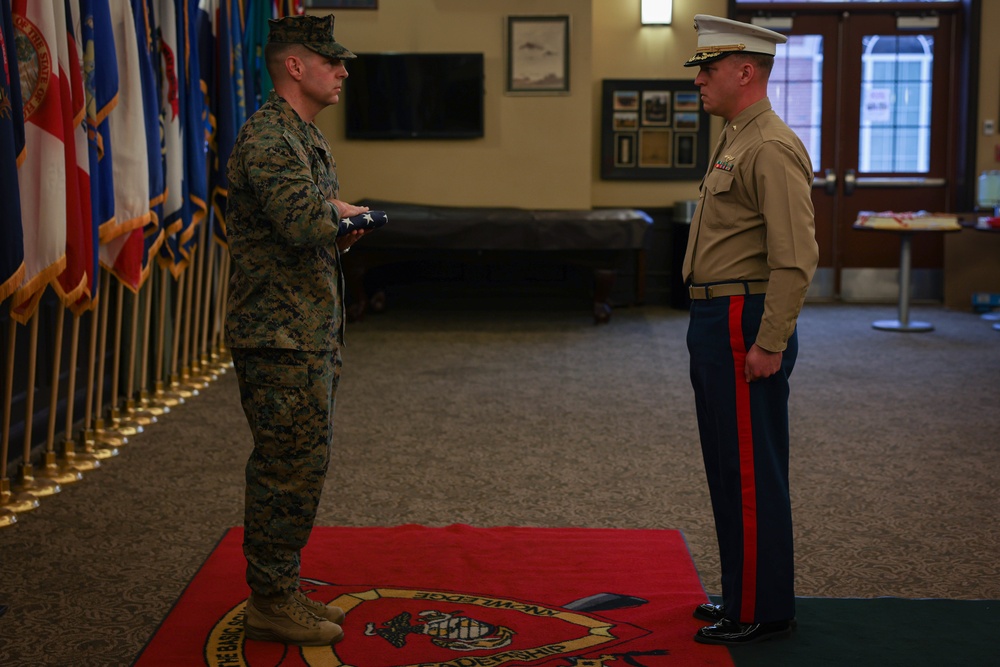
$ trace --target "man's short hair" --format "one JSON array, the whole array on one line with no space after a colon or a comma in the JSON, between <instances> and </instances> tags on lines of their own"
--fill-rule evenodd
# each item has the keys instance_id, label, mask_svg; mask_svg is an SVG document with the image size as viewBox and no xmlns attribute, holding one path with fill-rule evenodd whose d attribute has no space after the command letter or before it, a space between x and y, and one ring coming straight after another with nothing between
<instances>
[{"instance_id":1,"label":"man's short hair","mask_svg":"<svg viewBox=\"0 0 1000 667\"><path fill-rule=\"evenodd\" d=\"M740 57L753 64L756 69L769 76L773 68L774 62L774 56L764 54L752 53L741 53L729 57Z\"/></svg>"}]
</instances>

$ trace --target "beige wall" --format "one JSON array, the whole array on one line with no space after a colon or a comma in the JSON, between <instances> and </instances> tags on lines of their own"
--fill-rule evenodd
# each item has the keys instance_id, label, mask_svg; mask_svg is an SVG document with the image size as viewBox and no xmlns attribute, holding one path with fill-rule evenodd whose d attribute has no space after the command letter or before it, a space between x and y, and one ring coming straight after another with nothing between
<instances>
[{"instance_id":1,"label":"beige wall","mask_svg":"<svg viewBox=\"0 0 1000 667\"><path fill-rule=\"evenodd\" d=\"M1000 109L1000 42L988 27L981 37L981 54L979 84L979 110L976 128L976 136L977 174L984 170L1000 169L1000 162L994 152L1000 150ZM982 13L980 26L1000 26L1000 3L996 0L982 0ZM983 124L984 120L993 120L995 129L992 136L983 135Z\"/></svg>"},{"instance_id":2,"label":"beige wall","mask_svg":"<svg viewBox=\"0 0 1000 667\"><path fill-rule=\"evenodd\" d=\"M477 51L485 54L486 73L485 138L474 140L448 141L345 141L343 134L343 109L338 106L322 112L317 122L331 141L338 164L343 198L354 201L363 197L442 205L493 205L538 208L587 208L596 206L661 207L697 196L697 181L604 181L599 176L601 80L616 78L691 79L695 73L682 65L697 43L692 20L696 13L726 15L728 0L675 0L673 26L645 27L639 26L639 0L379 0L379 10L338 10L336 25L338 39L356 51ZM561 14L571 15L571 93L559 96L505 96L504 25L507 15L542 15ZM1000 135L983 136L982 121L990 118L1000 124L1000 41L983 38L977 144L977 171L1000 168L993 155ZM1000 1L983 0L982 25L1000 25ZM711 142L718 136L721 121L713 119ZM344 95L351 95L349 81Z\"/></svg>"},{"instance_id":3,"label":"beige wall","mask_svg":"<svg viewBox=\"0 0 1000 667\"><path fill-rule=\"evenodd\" d=\"M440 205L490 205L535 208L588 208L591 200L591 129L593 125L591 98L591 0L380 0L378 11L339 10L335 30L338 40L354 51L421 51L484 52L486 73L485 138L475 140L429 141L344 141L342 107L324 110L317 122L333 145L344 199L355 200L364 197ZM506 15L562 14L571 16L570 94L553 96L504 96L504 35ZM350 95L350 77L344 95Z\"/></svg>"},{"instance_id":4,"label":"beige wall","mask_svg":"<svg viewBox=\"0 0 1000 667\"><path fill-rule=\"evenodd\" d=\"M711 14L725 16L728 8L728 0L675 0L672 26L640 26L639 0L593 0L595 30L593 43L594 57L592 84L594 123L591 132L593 151L591 175L591 206L670 207L675 201L697 198L698 181L624 181L599 179L601 82L605 79L675 79L691 81L696 73L696 68L684 68L683 63L695 51L697 36L693 26L695 14ZM721 119L713 119L710 143L713 145L721 130Z\"/></svg>"}]
</instances>

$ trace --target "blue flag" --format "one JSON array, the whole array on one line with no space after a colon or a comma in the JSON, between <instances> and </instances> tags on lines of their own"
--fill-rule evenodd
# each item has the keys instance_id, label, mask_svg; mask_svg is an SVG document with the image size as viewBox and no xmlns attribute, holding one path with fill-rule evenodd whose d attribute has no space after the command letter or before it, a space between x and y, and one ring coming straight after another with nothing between
<instances>
[{"instance_id":1,"label":"blue flag","mask_svg":"<svg viewBox=\"0 0 1000 667\"><path fill-rule=\"evenodd\" d=\"M235 0L221 0L215 26L215 94L211 102L216 122L210 176L212 204L215 218L214 231L215 239L225 244L225 214L228 189L227 164L238 133L246 118L245 80L242 31L242 15Z\"/></svg>"},{"instance_id":2,"label":"blue flag","mask_svg":"<svg viewBox=\"0 0 1000 667\"><path fill-rule=\"evenodd\" d=\"M111 140L108 116L118 102L118 69L109 4L108 0L80 0L80 18L83 59L84 84L87 103L86 112L86 121L88 125L88 139L92 217L94 248L99 248L100 228L113 226L115 221L114 183ZM95 252L94 275L98 275L99 254Z\"/></svg>"},{"instance_id":3,"label":"blue flag","mask_svg":"<svg viewBox=\"0 0 1000 667\"><path fill-rule=\"evenodd\" d=\"M182 200L176 231L169 236L165 247L171 261L169 267L173 276L178 278L189 263L191 250L196 242L196 227L206 219L208 197L207 160L207 132L208 122L205 95L202 86L200 48L198 28L202 13L199 9L199 0L177 0L176 31L176 73L183 153Z\"/></svg>"},{"instance_id":4,"label":"blue flag","mask_svg":"<svg viewBox=\"0 0 1000 667\"><path fill-rule=\"evenodd\" d=\"M5 301L19 286L25 273L19 185L17 168L24 149L24 120L11 10L8 2L0 0L0 77L0 199L3 203L4 213L0 218L0 302Z\"/></svg>"},{"instance_id":5,"label":"blue flag","mask_svg":"<svg viewBox=\"0 0 1000 667\"><path fill-rule=\"evenodd\" d=\"M246 17L243 42L245 79L246 113L247 118L262 105L273 88L273 83L265 65L263 52L269 32L269 19L275 18L275 9L273 0L249 0Z\"/></svg>"},{"instance_id":6,"label":"blue flag","mask_svg":"<svg viewBox=\"0 0 1000 667\"><path fill-rule=\"evenodd\" d=\"M159 61L159 52L154 13L146 0L131 0L138 51L137 58L140 73L145 133L151 219L144 229L144 245L141 280L146 281L150 268L149 258L156 253L163 240L162 224L164 212L165 188L164 167L160 125L160 110L157 68Z\"/></svg>"}]
</instances>

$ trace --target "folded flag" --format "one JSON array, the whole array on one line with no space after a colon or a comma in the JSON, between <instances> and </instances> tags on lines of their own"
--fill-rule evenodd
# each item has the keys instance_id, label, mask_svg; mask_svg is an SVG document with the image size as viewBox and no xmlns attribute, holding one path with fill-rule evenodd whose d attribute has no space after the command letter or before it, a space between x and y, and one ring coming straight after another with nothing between
<instances>
[{"instance_id":1,"label":"folded flag","mask_svg":"<svg viewBox=\"0 0 1000 667\"><path fill-rule=\"evenodd\" d=\"M368 211L368 212L340 220L337 237L342 236L356 230L374 230L386 224L388 220L387 215L384 211Z\"/></svg>"}]
</instances>

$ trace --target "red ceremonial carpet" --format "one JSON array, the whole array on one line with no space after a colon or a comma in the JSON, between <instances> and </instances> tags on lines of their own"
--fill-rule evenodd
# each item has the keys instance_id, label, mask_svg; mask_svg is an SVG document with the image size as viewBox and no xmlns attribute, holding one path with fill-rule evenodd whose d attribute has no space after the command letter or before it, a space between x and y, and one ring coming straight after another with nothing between
<instances>
[{"instance_id":1,"label":"red ceremonial carpet","mask_svg":"<svg viewBox=\"0 0 1000 667\"><path fill-rule=\"evenodd\" d=\"M727 648L694 643L693 635L704 623L692 618L693 608L707 599L680 531L559 528L476 528L461 524L440 528L405 525L385 528L316 528L302 558L303 587L311 597L345 609L344 640L332 646L301 648L244 639L242 621L247 590L241 546L242 528L227 532L135 663L136 667L250 666L315 667L601 667L732 666Z\"/></svg>"}]
</instances>

